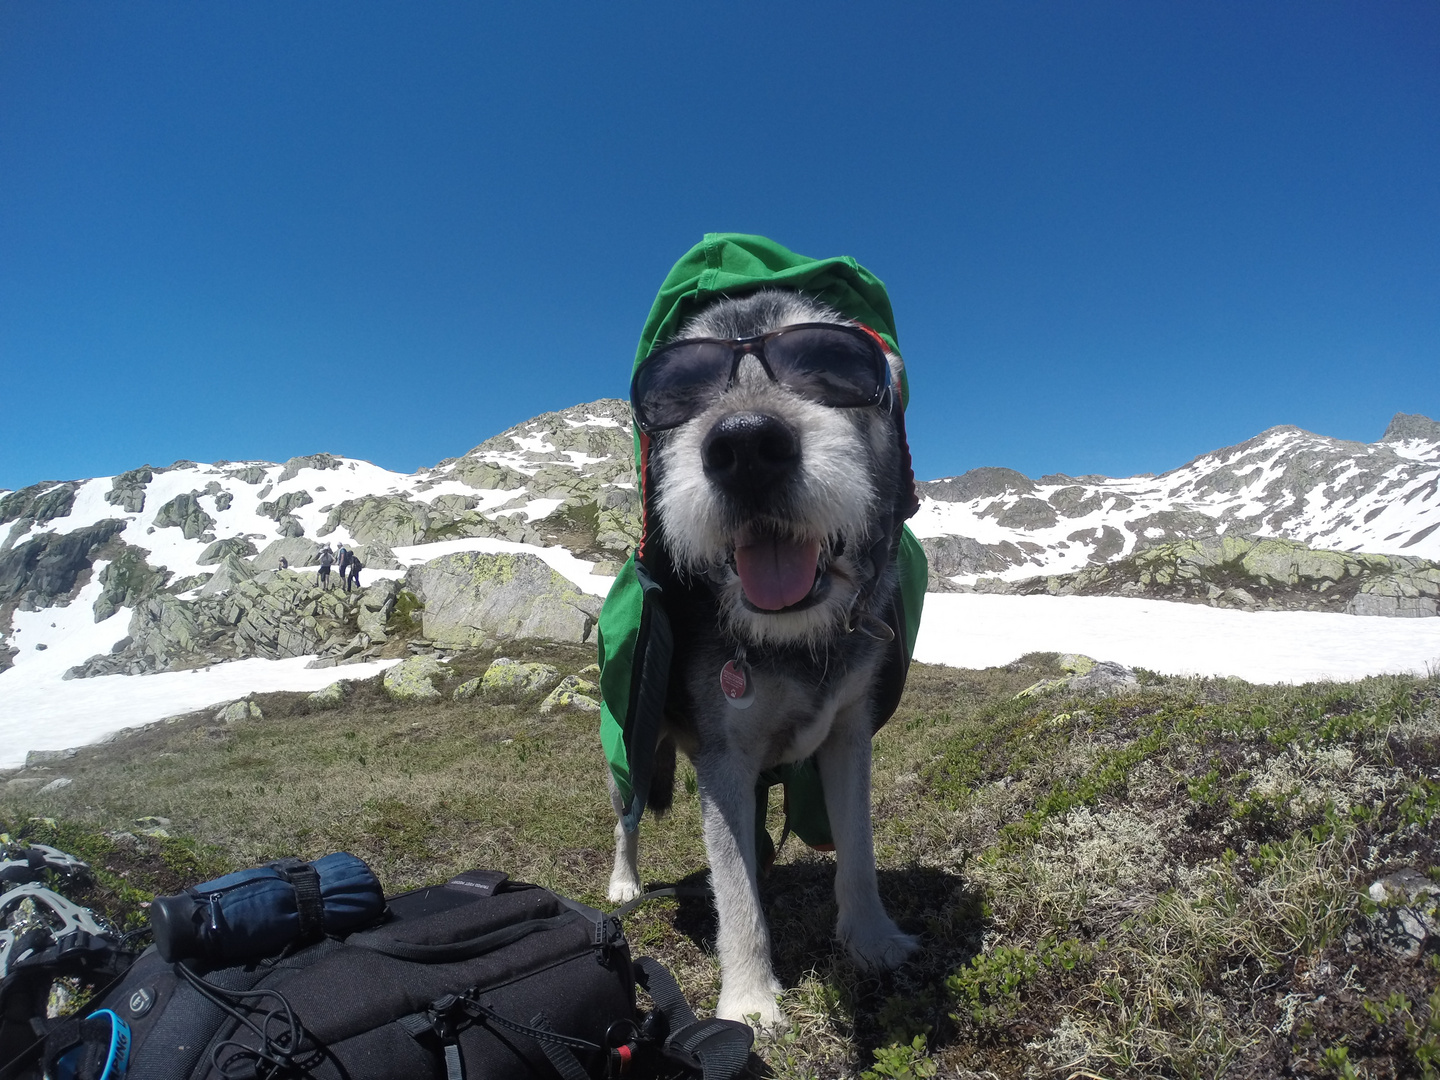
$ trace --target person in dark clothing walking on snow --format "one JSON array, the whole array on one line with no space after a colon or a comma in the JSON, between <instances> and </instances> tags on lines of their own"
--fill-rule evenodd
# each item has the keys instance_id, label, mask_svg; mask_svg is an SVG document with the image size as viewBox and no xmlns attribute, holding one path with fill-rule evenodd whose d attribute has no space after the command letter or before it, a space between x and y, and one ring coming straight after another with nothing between
<instances>
[{"instance_id":1,"label":"person in dark clothing walking on snow","mask_svg":"<svg viewBox=\"0 0 1440 1080\"><path fill-rule=\"evenodd\" d=\"M359 559L352 553L347 553L348 559L342 572L342 578L347 594L353 586L357 591L360 587L359 582L359 574L363 567Z\"/></svg>"},{"instance_id":2,"label":"person in dark clothing walking on snow","mask_svg":"<svg viewBox=\"0 0 1440 1080\"><path fill-rule=\"evenodd\" d=\"M323 588L328 590L328 581L331 567L334 561L333 556L328 547L321 551L319 559L318 584Z\"/></svg>"}]
</instances>

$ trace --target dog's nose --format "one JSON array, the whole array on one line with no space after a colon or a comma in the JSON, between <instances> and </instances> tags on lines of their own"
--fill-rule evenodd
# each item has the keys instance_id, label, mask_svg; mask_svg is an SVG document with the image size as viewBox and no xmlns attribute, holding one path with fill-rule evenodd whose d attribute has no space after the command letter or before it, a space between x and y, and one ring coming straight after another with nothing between
<instances>
[{"instance_id":1,"label":"dog's nose","mask_svg":"<svg viewBox=\"0 0 1440 1080\"><path fill-rule=\"evenodd\" d=\"M711 428L702 445L702 460L707 477L728 493L742 498L753 497L793 474L800 460L798 440L790 427L774 416L757 412L740 412L724 417Z\"/></svg>"}]
</instances>

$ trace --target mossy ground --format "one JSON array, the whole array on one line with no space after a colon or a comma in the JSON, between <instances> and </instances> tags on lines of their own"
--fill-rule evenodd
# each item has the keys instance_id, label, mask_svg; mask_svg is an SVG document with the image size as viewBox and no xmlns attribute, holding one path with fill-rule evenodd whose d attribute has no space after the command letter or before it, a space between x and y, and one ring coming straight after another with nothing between
<instances>
[{"instance_id":1,"label":"mossy ground","mask_svg":"<svg viewBox=\"0 0 1440 1080\"><path fill-rule=\"evenodd\" d=\"M875 738L875 821L881 889L892 915L925 946L903 970L880 978L857 972L831 942L833 859L788 842L762 886L793 1030L760 1043L756 1071L776 1076L1114 1077L1433 1076L1440 1061L1436 953L1402 960L1376 950L1365 931L1375 907L1363 894L1370 881L1402 865L1433 872L1440 833L1440 679L1382 677L1349 684L1278 687L1145 676L1139 688L1111 698L1060 693L1016 700L1020 689L1060 673L1054 655L1036 654L1001 668L968 671L916 665L899 712ZM496 867L603 906L613 828L593 715L538 714L539 696L503 706L472 700L399 706L370 682L351 685L339 709L311 709L301 694L258 695L265 719L222 725L206 713L155 726L62 763L73 784L57 793L0 795L0 826L91 859L100 882L83 897L125 925L139 921L146 895L282 854L350 850L370 861L392 891L477 866ZM633 949L669 963L698 1008L713 1008L718 993L713 914L704 900L652 901L627 920ZM642 824L642 873L648 882L704 881L694 776L682 763L672 815ZM592 661L589 650L546 647L507 653L574 673ZM169 817L174 839L132 838L137 817ZM484 671L490 653L456 657L451 687ZM778 792L770 824L779 833Z\"/></svg>"}]
</instances>

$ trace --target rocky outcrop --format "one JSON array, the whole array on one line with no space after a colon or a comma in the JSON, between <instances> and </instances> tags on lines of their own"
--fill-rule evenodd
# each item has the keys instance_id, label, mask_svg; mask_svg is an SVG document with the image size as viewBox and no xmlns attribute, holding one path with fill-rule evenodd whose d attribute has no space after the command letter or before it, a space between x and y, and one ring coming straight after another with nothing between
<instances>
[{"instance_id":1,"label":"rocky outcrop","mask_svg":"<svg viewBox=\"0 0 1440 1080\"><path fill-rule=\"evenodd\" d=\"M198 595L203 598L218 596L229 591L240 583L254 578L257 572L252 565L233 552L226 556L219 564L213 575L201 588Z\"/></svg>"},{"instance_id":2,"label":"rocky outcrop","mask_svg":"<svg viewBox=\"0 0 1440 1080\"><path fill-rule=\"evenodd\" d=\"M182 493L161 506L155 516L153 523L155 528L178 527L186 539L194 539L202 537L213 529L215 520L201 508L194 493Z\"/></svg>"},{"instance_id":3,"label":"rocky outcrop","mask_svg":"<svg viewBox=\"0 0 1440 1080\"><path fill-rule=\"evenodd\" d=\"M220 572L234 575L225 591L183 600L169 593L158 593L136 606L130 620L128 642L111 654L95 656L70 671L66 677L86 677L117 673L135 674L184 669L251 657L276 659L317 654L322 664L364 655L376 645L360 628L362 612L372 620L377 612L363 607L367 597L383 612L387 582L364 593L344 594L339 588L319 589L312 572L283 572L244 577L249 567L235 556L228 556Z\"/></svg>"},{"instance_id":4,"label":"rocky outcrop","mask_svg":"<svg viewBox=\"0 0 1440 1080\"><path fill-rule=\"evenodd\" d=\"M428 505L400 496L372 496L361 499L346 500L330 511L325 525L319 529L319 536L327 536L343 525L357 544L382 544L387 547L408 546L423 542L431 522L431 511ZM486 534L458 532L457 536Z\"/></svg>"},{"instance_id":5,"label":"rocky outcrop","mask_svg":"<svg viewBox=\"0 0 1440 1080\"><path fill-rule=\"evenodd\" d=\"M238 467L227 469L226 474L252 486L261 483L264 479L269 467L263 463L250 463ZM218 465L229 463L217 462Z\"/></svg>"},{"instance_id":6,"label":"rocky outcrop","mask_svg":"<svg viewBox=\"0 0 1440 1080\"><path fill-rule=\"evenodd\" d=\"M968 471L960 476L934 481L916 483L921 498L928 498L943 502L967 502L982 498L995 498L1009 494L1028 495L1037 490L1034 481L1012 469L995 467L982 467Z\"/></svg>"},{"instance_id":7,"label":"rocky outcrop","mask_svg":"<svg viewBox=\"0 0 1440 1080\"><path fill-rule=\"evenodd\" d=\"M205 548L196 561L200 566L214 565L220 562L228 555L234 554L246 559L257 554L257 549L254 544L248 537L242 535L217 540Z\"/></svg>"},{"instance_id":8,"label":"rocky outcrop","mask_svg":"<svg viewBox=\"0 0 1440 1080\"><path fill-rule=\"evenodd\" d=\"M528 554L501 554L461 553L440 558L408 572L405 586L423 599L422 625L425 638L450 647L471 647L494 641L528 639L575 643L590 641L599 612L601 599L582 592L538 558Z\"/></svg>"},{"instance_id":9,"label":"rocky outcrop","mask_svg":"<svg viewBox=\"0 0 1440 1080\"><path fill-rule=\"evenodd\" d=\"M295 457L288 460L284 466L277 482L283 483L297 476L302 469L327 470L339 469L343 463L340 459L326 453Z\"/></svg>"},{"instance_id":10,"label":"rocky outcrop","mask_svg":"<svg viewBox=\"0 0 1440 1080\"><path fill-rule=\"evenodd\" d=\"M123 607L133 607L163 589L172 575L170 571L153 567L146 561L146 550L125 544L121 551L101 571L99 577L102 589L93 606L95 621L100 622L110 617Z\"/></svg>"},{"instance_id":11,"label":"rocky outcrop","mask_svg":"<svg viewBox=\"0 0 1440 1080\"><path fill-rule=\"evenodd\" d=\"M104 495L105 501L120 508L129 513L140 513L145 506L146 488L153 478L154 472L148 465L140 468L122 473L113 478L111 490Z\"/></svg>"},{"instance_id":12,"label":"rocky outcrop","mask_svg":"<svg viewBox=\"0 0 1440 1080\"><path fill-rule=\"evenodd\" d=\"M1416 439L1440 443L1440 423L1424 415L1397 413L1391 420L1382 437L1382 442L1389 442Z\"/></svg>"},{"instance_id":13,"label":"rocky outcrop","mask_svg":"<svg viewBox=\"0 0 1440 1080\"><path fill-rule=\"evenodd\" d=\"M393 612L400 589L400 582L392 579L380 579L363 591L359 596L357 608L357 624L359 633L366 636L370 641L379 643L387 640L387 624Z\"/></svg>"},{"instance_id":14,"label":"rocky outcrop","mask_svg":"<svg viewBox=\"0 0 1440 1080\"><path fill-rule=\"evenodd\" d=\"M258 571L278 569L281 557L285 558L289 567L298 568L316 565L322 545L314 541L301 537L275 539L253 558L253 566Z\"/></svg>"},{"instance_id":15,"label":"rocky outcrop","mask_svg":"<svg viewBox=\"0 0 1440 1080\"><path fill-rule=\"evenodd\" d=\"M377 541L362 545L358 545L355 549L355 554L361 561L363 566L368 569L399 569L402 565L397 559L390 547L380 542Z\"/></svg>"},{"instance_id":16,"label":"rocky outcrop","mask_svg":"<svg viewBox=\"0 0 1440 1080\"><path fill-rule=\"evenodd\" d=\"M969 537L957 536L926 537L921 542L926 554L932 577L947 578L960 575L999 573L1023 561L1026 557L1015 545L1008 542L995 545L984 545Z\"/></svg>"},{"instance_id":17,"label":"rocky outcrop","mask_svg":"<svg viewBox=\"0 0 1440 1080\"><path fill-rule=\"evenodd\" d=\"M278 522L300 507L312 504L314 500L308 491L299 490L285 493L274 501L260 502L257 507L257 512L262 515Z\"/></svg>"},{"instance_id":18,"label":"rocky outcrop","mask_svg":"<svg viewBox=\"0 0 1440 1080\"><path fill-rule=\"evenodd\" d=\"M37 610L67 599L76 587L81 574L92 567L96 551L125 529L127 522L120 519L107 519L65 534L46 533L0 554L0 604L13 600L22 610Z\"/></svg>"},{"instance_id":19,"label":"rocky outcrop","mask_svg":"<svg viewBox=\"0 0 1440 1080\"><path fill-rule=\"evenodd\" d=\"M0 524L27 519L31 524L44 524L52 520L70 515L79 482L57 482L49 481L25 487L0 498Z\"/></svg>"},{"instance_id":20,"label":"rocky outcrop","mask_svg":"<svg viewBox=\"0 0 1440 1080\"><path fill-rule=\"evenodd\" d=\"M1290 540L1229 535L1153 545L1120 560L1069 574L1035 578L1011 584L987 582L983 591L1007 591L1021 594L1142 596L1250 610L1308 610L1342 612L1360 615L1429 616L1440 614L1440 566L1417 558L1312 549Z\"/></svg>"}]
</instances>

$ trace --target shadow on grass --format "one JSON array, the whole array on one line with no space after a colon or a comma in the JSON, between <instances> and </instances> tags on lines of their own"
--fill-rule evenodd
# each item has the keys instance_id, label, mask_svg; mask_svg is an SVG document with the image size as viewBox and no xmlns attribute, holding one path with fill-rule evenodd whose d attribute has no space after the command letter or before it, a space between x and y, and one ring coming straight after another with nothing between
<instances>
[{"instance_id":1,"label":"shadow on grass","mask_svg":"<svg viewBox=\"0 0 1440 1080\"><path fill-rule=\"evenodd\" d=\"M837 1017L861 1062L869 1063L874 1049L924 1033L936 1050L954 1036L949 1014L952 1004L944 986L946 977L980 953L988 920L981 893L959 874L921 865L879 870L880 894L890 914L904 931L918 937L921 947L907 963L894 972L868 972L855 966L833 937L837 911L834 896L834 860L829 856L806 852L792 862L778 864L760 879L762 900L770 927L776 975L784 987L793 988L812 978L833 986L851 1019L847 1025ZM714 953L717 922L708 886L708 870L701 869L665 886L678 886L688 894L674 898L670 925L703 951ZM771 1075L752 1062L755 1075Z\"/></svg>"}]
</instances>

